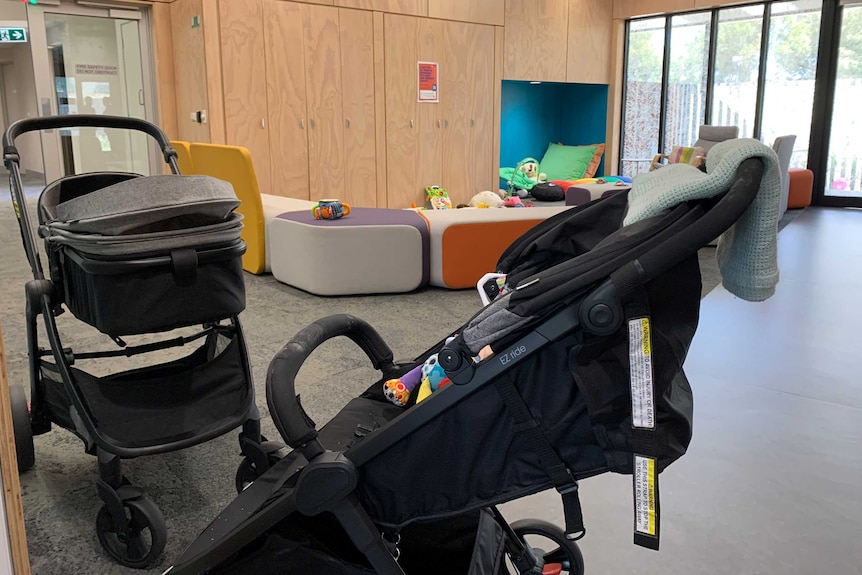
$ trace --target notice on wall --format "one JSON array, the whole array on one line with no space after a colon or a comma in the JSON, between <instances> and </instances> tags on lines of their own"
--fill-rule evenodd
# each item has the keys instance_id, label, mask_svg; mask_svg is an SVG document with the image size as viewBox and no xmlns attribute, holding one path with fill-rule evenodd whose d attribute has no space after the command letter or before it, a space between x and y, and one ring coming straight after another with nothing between
<instances>
[{"instance_id":1,"label":"notice on wall","mask_svg":"<svg viewBox=\"0 0 862 575\"><path fill-rule=\"evenodd\" d=\"M118 76L118 66L88 64L76 63L75 70L76 75L103 75Z\"/></svg>"},{"instance_id":2,"label":"notice on wall","mask_svg":"<svg viewBox=\"0 0 862 575\"><path fill-rule=\"evenodd\" d=\"M424 62L419 61L418 64L418 101L435 103L439 102L439 67L438 63Z\"/></svg>"}]
</instances>

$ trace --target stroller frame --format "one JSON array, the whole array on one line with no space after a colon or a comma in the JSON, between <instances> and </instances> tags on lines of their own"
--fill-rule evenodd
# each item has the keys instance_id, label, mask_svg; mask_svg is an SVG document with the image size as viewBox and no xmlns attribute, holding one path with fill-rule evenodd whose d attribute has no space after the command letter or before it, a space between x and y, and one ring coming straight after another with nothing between
<instances>
[{"instance_id":1,"label":"stroller frame","mask_svg":"<svg viewBox=\"0 0 862 575\"><path fill-rule=\"evenodd\" d=\"M179 175L176 152L163 132L151 123L133 118L87 115L30 118L13 123L3 135L3 158L10 175L11 195L33 279L25 284L26 304L25 315L30 378L30 408L20 386L11 386L11 394L19 472L27 471L35 462L33 436L49 432L54 422L84 440L87 453L96 455L98 463L97 492L104 503L95 521L101 546L120 564L135 568L145 568L154 562L165 548L167 530L163 513L143 490L131 484L121 471L121 459L171 452L204 443L241 426L239 439L243 460L239 468L244 475L262 473L268 466L266 453L278 448L273 444L262 444L259 412L256 406L247 349L239 319L236 315L204 325L204 329L194 335L127 347L119 337L109 336L124 349L76 354L63 346L55 317L64 312L61 286L45 276L36 239L32 229L20 173L20 157L14 144L17 137L27 132L75 127L112 128L144 132L156 140L173 175ZM137 355L185 345L206 336L206 354L220 355L214 347L219 334L227 335L235 347L247 393L246 404L237 416L223 417L203 432L157 444L124 444L102 432L76 379L72 366L75 360ZM47 365L55 372L69 401L71 414L65 418L58 418L45 398L43 368ZM38 346L38 315L43 317L50 350ZM118 263L128 269L139 269L148 265L146 258L133 258ZM44 357L53 357L53 364L45 364ZM142 534L149 530L149 542Z\"/></svg>"},{"instance_id":2,"label":"stroller frame","mask_svg":"<svg viewBox=\"0 0 862 575\"><path fill-rule=\"evenodd\" d=\"M267 401L276 427L293 452L274 464L221 513L165 574L194 575L214 569L294 512L310 517L325 513L332 514L377 575L405 575L392 550L356 494L363 466L476 392L494 382L499 375L541 352L547 346L578 329L599 336L615 333L625 321L624 305L629 287L607 279L563 298L548 315L502 339L496 354L476 364L472 353L458 336L449 343L441 341L430 349L439 351L438 360L452 383L372 432L362 442L344 451L327 450L318 439L318 430L300 405L295 388L296 374L315 349L331 338L343 336L355 342L384 376L400 372L392 352L380 335L365 321L346 314L322 318L297 333L272 360L267 375ZM696 254L697 250L722 234L742 216L757 194L764 166L758 158L744 160L730 189L717 199L696 203L685 218L637 247L619 268L632 270L631 284L644 285ZM524 542L522 535L531 532L516 523L510 529L494 506L489 507L505 533L506 550L520 573L542 573L543 561ZM574 545L572 529L558 530L563 539L553 539L562 548ZM547 487L554 486L549 477Z\"/></svg>"}]
</instances>

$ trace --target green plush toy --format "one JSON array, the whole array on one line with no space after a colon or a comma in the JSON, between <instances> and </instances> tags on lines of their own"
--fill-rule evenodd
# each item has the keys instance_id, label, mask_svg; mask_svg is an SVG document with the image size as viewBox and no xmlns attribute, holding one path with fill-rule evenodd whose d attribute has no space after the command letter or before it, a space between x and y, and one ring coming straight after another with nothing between
<instances>
[{"instance_id":1,"label":"green plush toy","mask_svg":"<svg viewBox=\"0 0 862 575\"><path fill-rule=\"evenodd\" d=\"M514 195L514 190L531 190L535 185L543 180L543 174L539 174L539 162L534 158L528 157L520 161L515 168L500 168L499 174L501 178L507 181L510 195Z\"/></svg>"}]
</instances>

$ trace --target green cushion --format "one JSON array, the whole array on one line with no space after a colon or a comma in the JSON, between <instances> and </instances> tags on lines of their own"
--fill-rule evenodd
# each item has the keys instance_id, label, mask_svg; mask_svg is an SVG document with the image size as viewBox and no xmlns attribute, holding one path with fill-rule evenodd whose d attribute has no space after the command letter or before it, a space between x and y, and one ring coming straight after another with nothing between
<instances>
[{"instance_id":1,"label":"green cushion","mask_svg":"<svg viewBox=\"0 0 862 575\"><path fill-rule=\"evenodd\" d=\"M548 181L561 180L577 180L583 177L597 150L597 146L568 146L550 143L546 152L540 164L540 171L546 175Z\"/></svg>"}]
</instances>

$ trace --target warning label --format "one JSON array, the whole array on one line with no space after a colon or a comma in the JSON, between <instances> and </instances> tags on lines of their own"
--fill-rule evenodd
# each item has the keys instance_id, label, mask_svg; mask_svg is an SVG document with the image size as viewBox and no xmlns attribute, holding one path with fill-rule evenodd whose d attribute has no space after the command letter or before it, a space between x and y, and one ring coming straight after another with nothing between
<instances>
[{"instance_id":1,"label":"warning label","mask_svg":"<svg viewBox=\"0 0 862 575\"><path fill-rule=\"evenodd\" d=\"M653 376L653 367L651 349L651 328L649 318L645 317L629 320L629 336L630 350L629 355L632 410L632 424L634 428L655 429L655 414Z\"/></svg>"},{"instance_id":2,"label":"warning label","mask_svg":"<svg viewBox=\"0 0 862 575\"><path fill-rule=\"evenodd\" d=\"M635 530L639 533L651 536L656 536L656 520L655 459L635 455L634 462L635 513Z\"/></svg>"}]
</instances>

